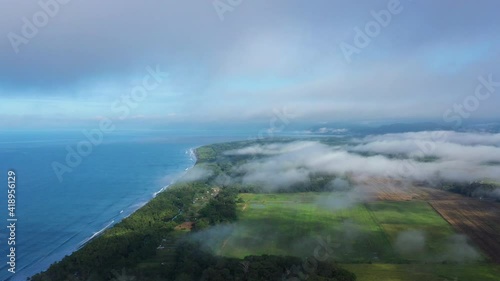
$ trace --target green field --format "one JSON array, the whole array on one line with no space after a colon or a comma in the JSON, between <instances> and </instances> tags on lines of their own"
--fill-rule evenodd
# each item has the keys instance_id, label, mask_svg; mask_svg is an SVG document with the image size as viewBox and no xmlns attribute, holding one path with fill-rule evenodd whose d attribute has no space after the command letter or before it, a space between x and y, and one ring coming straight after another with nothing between
<instances>
[{"instance_id":1,"label":"green field","mask_svg":"<svg viewBox=\"0 0 500 281\"><path fill-rule=\"evenodd\" d=\"M364 205L373 214L373 218L383 230L393 246L394 250L399 256L400 259L406 261L436 262L447 261L453 261L446 252L448 245L448 241L455 233L452 227L440 216L434 210L427 202L418 201L394 202L381 201ZM408 230L408 236L414 236L416 232L425 239L420 248L416 250L414 238L409 240L407 249L398 247L398 236ZM475 249L479 255L479 250ZM403 239L400 244L405 242ZM478 256L479 260L483 257Z\"/></svg>"},{"instance_id":2,"label":"green field","mask_svg":"<svg viewBox=\"0 0 500 281\"><path fill-rule=\"evenodd\" d=\"M321 199L323 193L295 193L293 194L242 194L241 198L246 202L240 204L239 220L230 237L222 241L218 253L227 256L241 258L248 255L272 254L281 255L310 256L313 250L318 244L318 238L328 242L332 256L339 260L353 262L366 262L374 260L394 261L397 259L384 232L373 219L370 211L363 204L347 209L334 211L319 207L317 201Z\"/></svg>"},{"instance_id":3,"label":"green field","mask_svg":"<svg viewBox=\"0 0 500 281\"><path fill-rule=\"evenodd\" d=\"M458 265L449 264L455 258L447 252L447 242L456 234L449 224L434 211L428 203L422 201L394 202L384 201L353 205L343 209L333 209L318 203L327 200L335 200L330 193L294 193L290 194L240 194L243 203L239 203L239 220L223 235L209 242L215 253L225 256L242 258L248 255L272 254L277 255L290 255L302 257L314 257L316 249L321 249L322 256L326 253L323 249L328 249L328 256L359 275L359 280L447 280L484 280L499 280L498 268L485 263L482 255L478 254L474 261ZM422 236L418 241L404 240L399 236L408 231L407 237ZM476 251L474 247L468 246L472 251Z\"/></svg>"}]
</instances>

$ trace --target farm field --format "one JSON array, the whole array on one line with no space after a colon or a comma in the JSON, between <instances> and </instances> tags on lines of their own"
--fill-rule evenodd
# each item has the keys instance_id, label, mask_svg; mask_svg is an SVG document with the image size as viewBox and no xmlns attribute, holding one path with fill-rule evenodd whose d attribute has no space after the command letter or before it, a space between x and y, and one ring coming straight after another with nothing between
<instances>
[{"instance_id":1,"label":"farm field","mask_svg":"<svg viewBox=\"0 0 500 281\"><path fill-rule=\"evenodd\" d=\"M448 222L461 232L465 233L486 253L490 256L493 261L500 264L500 208L498 203L481 201L467 198L459 200L433 200L429 202Z\"/></svg>"},{"instance_id":2,"label":"farm field","mask_svg":"<svg viewBox=\"0 0 500 281\"><path fill-rule=\"evenodd\" d=\"M373 219L371 212L363 205L357 205L347 209L334 210L321 206L321 201L330 193L295 193L293 194L243 194L239 196L245 201L240 206L239 221L235 224L234 229L229 237L222 241L218 253L222 255L241 258L248 255L274 254L280 255L310 256L319 243L328 243L331 255L338 260L353 262L365 262L382 260L387 261L394 261L398 259L391 249L390 243L383 231Z\"/></svg>"},{"instance_id":3,"label":"farm field","mask_svg":"<svg viewBox=\"0 0 500 281\"><path fill-rule=\"evenodd\" d=\"M365 204L366 208L372 213L374 219L388 237L391 242L394 251L398 256L400 261L409 262L458 262L485 259L481 256L480 252L467 242L465 236L456 234L454 230L447 221L442 218L427 202L421 201L395 202L381 201ZM465 253L453 251L453 249L458 247L466 249Z\"/></svg>"},{"instance_id":4,"label":"farm field","mask_svg":"<svg viewBox=\"0 0 500 281\"><path fill-rule=\"evenodd\" d=\"M318 236L329 243L334 259L341 262L404 262L415 261L438 262L445 261L449 258L445 254L447 242L456 235L454 229L425 201L406 201L399 202L381 201L338 207L346 198L336 197L335 193L293 193L291 194L243 194L239 197L245 202L240 204L240 219L229 237L223 240L218 253L223 255L241 258L249 254L306 255L318 244L317 240ZM417 241L405 241L405 235L411 239L415 236L422 237ZM337 208L333 209L322 202L334 202ZM411 244L411 248L406 248L406 244Z\"/></svg>"},{"instance_id":5,"label":"farm field","mask_svg":"<svg viewBox=\"0 0 500 281\"><path fill-rule=\"evenodd\" d=\"M313 257L318 249L327 249L328 257L340 263L347 269L356 273L361 281L370 280L497 280L500 273L498 267L488 263L485 256L462 235L458 235L452 226L438 214L427 201L376 201L345 206L345 208L334 208L322 202L333 201L339 203L347 199L328 193L290 193L288 194L240 194L242 201L239 205L239 221L223 230L224 235L209 238L209 243L216 254L231 257L243 258L248 255L257 255L268 254ZM463 251L456 252L451 251L457 247Z\"/></svg>"}]
</instances>

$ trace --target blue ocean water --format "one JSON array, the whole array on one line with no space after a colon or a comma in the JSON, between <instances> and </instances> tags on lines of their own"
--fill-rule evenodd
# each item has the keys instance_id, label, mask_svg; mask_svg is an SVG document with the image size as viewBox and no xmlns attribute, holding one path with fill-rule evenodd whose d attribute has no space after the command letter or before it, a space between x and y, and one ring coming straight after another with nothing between
<instances>
[{"instance_id":1,"label":"blue ocean water","mask_svg":"<svg viewBox=\"0 0 500 281\"><path fill-rule=\"evenodd\" d=\"M78 142L85 139L81 132L51 133L18 133L0 133L0 185L5 186L0 194L0 217L7 226L7 172L14 169L16 176L16 273L12 274L7 271L8 230L3 226L0 235L0 280L26 280L27 277L44 270L51 264L61 259L75 250L83 243L100 231L119 221L153 198L154 194L177 178L187 169L193 165L195 160L189 152L191 148L210 143L245 138L226 136L201 137L194 134L181 135L165 132L160 133L124 132L106 136L101 144L92 147L92 151L88 156L82 157L81 163L64 175L61 183L51 166L54 161L64 164L68 146L75 148Z\"/></svg>"}]
</instances>

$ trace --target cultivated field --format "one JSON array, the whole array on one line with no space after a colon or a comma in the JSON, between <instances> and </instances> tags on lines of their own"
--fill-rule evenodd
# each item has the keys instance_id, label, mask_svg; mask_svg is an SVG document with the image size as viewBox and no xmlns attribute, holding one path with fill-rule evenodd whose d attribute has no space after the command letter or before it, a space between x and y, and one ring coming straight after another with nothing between
<instances>
[{"instance_id":1,"label":"cultivated field","mask_svg":"<svg viewBox=\"0 0 500 281\"><path fill-rule=\"evenodd\" d=\"M388 237L393 247L393 251L398 255L400 261L425 262L436 262L451 261L450 257L451 253L448 253L449 240L455 236L455 232L451 226L436 213L428 203L422 201L394 202L379 201L367 204L365 205L372 213L374 219L383 230Z\"/></svg>"},{"instance_id":2,"label":"cultivated field","mask_svg":"<svg viewBox=\"0 0 500 281\"><path fill-rule=\"evenodd\" d=\"M330 248L332 257L338 260L353 262L365 262L382 260L387 261L393 261L397 259L385 234L378 224L374 221L372 213L362 204L339 210L334 210L321 206L323 200L332 195L325 193L296 193L292 194L242 194L241 198L246 202L241 204L241 210L239 222L235 224L234 230L228 238L224 240L220 246L219 253L223 255L234 257L243 257L251 254L256 255L265 254L310 256L318 244L318 240L327 241Z\"/></svg>"},{"instance_id":3,"label":"cultivated field","mask_svg":"<svg viewBox=\"0 0 500 281\"><path fill-rule=\"evenodd\" d=\"M360 280L425 280L429 281L460 280L500 280L499 268L485 262L485 256L464 238L460 239L453 227L436 212L430 204L425 201L378 201L350 204L337 208L346 198L337 198L331 193L294 193L290 194L240 194L242 201L239 205L239 221L223 230L219 229L206 241L217 254L233 257L268 254L313 257L317 249L328 249L328 256L357 274ZM453 248L459 248L464 251L454 252ZM429 193L421 196L429 197ZM338 203L330 205L326 202Z\"/></svg>"},{"instance_id":4,"label":"cultivated field","mask_svg":"<svg viewBox=\"0 0 500 281\"><path fill-rule=\"evenodd\" d=\"M465 234L474 241L476 245L489 255L494 262L500 263L500 208L498 203L486 202L475 199L464 198L460 200L433 200L429 202L445 219L459 231Z\"/></svg>"},{"instance_id":5,"label":"cultivated field","mask_svg":"<svg viewBox=\"0 0 500 281\"><path fill-rule=\"evenodd\" d=\"M455 235L455 230L425 201L378 201L341 206L346 198L336 197L335 193L295 193L293 194L242 194L241 198L245 201L241 205L240 219L230 237L223 241L218 253L229 256L241 257L251 254L282 254L305 255L317 245L317 236L329 239L333 252L334 259L341 262L441 262L447 260L446 251L447 242ZM405 248L403 243L418 244L412 248ZM417 241L410 240L415 236L422 237ZM405 232L407 237L405 242Z\"/></svg>"}]
</instances>

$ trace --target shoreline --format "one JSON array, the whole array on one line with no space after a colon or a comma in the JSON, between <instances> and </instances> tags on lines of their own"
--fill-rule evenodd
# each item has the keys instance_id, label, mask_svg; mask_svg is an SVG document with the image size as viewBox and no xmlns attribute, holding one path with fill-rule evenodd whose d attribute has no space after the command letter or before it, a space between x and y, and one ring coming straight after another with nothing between
<instances>
[{"instance_id":1,"label":"shoreline","mask_svg":"<svg viewBox=\"0 0 500 281\"><path fill-rule=\"evenodd\" d=\"M177 179L173 179L170 183L163 187L158 191L153 194L153 198L152 199L154 198L160 193L164 191L169 187L173 185L180 179L191 169L197 164L196 149L199 147L194 147L196 148L191 148L185 152L187 155L189 151L190 160L194 162L193 163L190 167L186 168L182 174ZM141 208L142 206L135 210L134 212ZM150 201L148 201L144 204L146 204Z\"/></svg>"},{"instance_id":2,"label":"shoreline","mask_svg":"<svg viewBox=\"0 0 500 281\"><path fill-rule=\"evenodd\" d=\"M131 206L137 205L138 207L133 210L128 214L119 220L114 219L103 228L96 232L88 238L79 243L77 249L74 251L72 253L81 249L90 242L104 233L108 229L112 228L116 224L127 218L133 214L144 206L152 200L159 194L163 192L173 185L187 173L191 169L195 166L197 162L196 151L197 147L191 148L186 151L187 155L189 151L190 160L194 162L191 166L185 169L181 176L176 179L172 180L170 183L163 187L158 191L153 193L152 198L146 201L141 201L140 204L135 204ZM123 213L123 209L120 213L121 214Z\"/></svg>"},{"instance_id":3,"label":"shoreline","mask_svg":"<svg viewBox=\"0 0 500 281\"><path fill-rule=\"evenodd\" d=\"M191 165L183 170L181 175L173 180L168 184L164 186L159 190L153 193L152 196L146 199L139 202L135 202L129 206L130 212L121 218L114 217L109 220L103 228L100 229L74 246L74 250L64 253L64 257L71 255L76 252L80 250L95 239L99 237L106 231L113 228L116 224L120 222L129 217L147 204L156 197L159 193L166 191L169 187L173 185L187 173L191 169L196 165L198 159L196 155L196 149L202 146L200 144L199 146L193 147L185 151L189 158ZM48 270L52 264L60 262L63 258L55 260L48 266L37 271L33 273L23 274L20 272L23 277L33 277L33 276L44 272ZM123 214L125 210L121 210L118 216ZM24 268L28 268L35 264L31 264L24 267Z\"/></svg>"}]
</instances>

